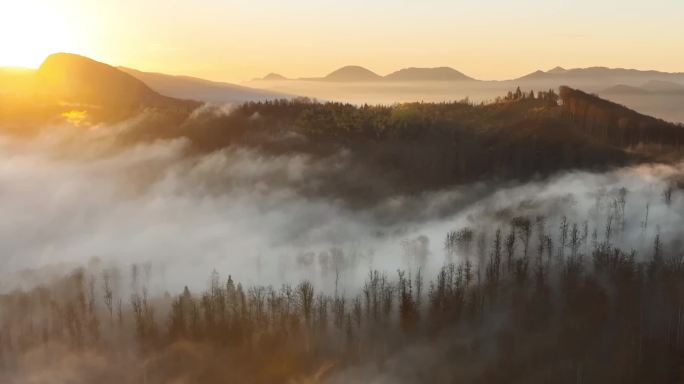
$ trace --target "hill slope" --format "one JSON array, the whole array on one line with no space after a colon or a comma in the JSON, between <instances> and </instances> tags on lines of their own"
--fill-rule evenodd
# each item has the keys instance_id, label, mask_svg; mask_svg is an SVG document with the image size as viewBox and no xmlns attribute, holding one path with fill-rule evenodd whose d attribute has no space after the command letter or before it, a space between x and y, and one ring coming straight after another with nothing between
<instances>
[{"instance_id":1,"label":"hill slope","mask_svg":"<svg viewBox=\"0 0 684 384\"><path fill-rule=\"evenodd\" d=\"M334 71L320 80L335 82L360 82L377 81L383 78L381 76L365 68L358 66L346 66Z\"/></svg>"},{"instance_id":2,"label":"hill slope","mask_svg":"<svg viewBox=\"0 0 684 384\"><path fill-rule=\"evenodd\" d=\"M678 149L684 142L684 127L672 124L659 119L644 115L618 104L602 99L597 96L588 94L582 91L563 86L560 90L560 97L563 102L562 107L579 129L591 135L595 140L599 140L612 145L624 148L645 144L671 145Z\"/></svg>"},{"instance_id":3,"label":"hill slope","mask_svg":"<svg viewBox=\"0 0 684 384\"><path fill-rule=\"evenodd\" d=\"M258 101L292 97L291 95L246 87L228 83L216 82L188 76L176 76L157 73L139 71L131 68L119 67L120 70L142 81L155 91L167 96L173 97L190 99L212 103L240 103L250 101Z\"/></svg>"},{"instance_id":4,"label":"hill slope","mask_svg":"<svg viewBox=\"0 0 684 384\"><path fill-rule=\"evenodd\" d=\"M43 63L36 73L40 87L51 94L66 101L71 102L120 107L132 107L136 106L149 107L192 107L195 103L164 96L154 91L144 83L136 78L109 65L79 55L64 53L50 55Z\"/></svg>"},{"instance_id":5,"label":"hill slope","mask_svg":"<svg viewBox=\"0 0 684 384\"><path fill-rule=\"evenodd\" d=\"M406 68L392 73L385 76L384 79L390 81L472 81L474 79L452 68L448 67L424 68L418 68L413 67L409 68Z\"/></svg>"},{"instance_id":6,"label":"hill slope","mask_svg":"<svg viewBox=\"0 0 684 384\"><path fill-rule=\"evenodd\" d=\"M677 156L684 141L684 128L640 114L618 105L570 88L563 88L561 92L563 104L557 105L555 93L533 98L528 96L484 105L463 102L441 103L409 103L384 106L359 106L337 103L319 103L302 100L256 103L240 106L219 122L205 121L200 125L174 131L178 136L186 137L197 151L208 152L231 146L248 146L270 154L303 154L322 164L332 161L337 166L325 168L322 183L305 183L300 187L313 196L328 195L361 205L385 199L389 196L437 190L484 179L523 180L571 169L602 169L648 160L663 159L665 154Z\"/></svg>"},{"instance_id":7,"label":"hill slope","mask_svg":"<svg viewBox=\"0 0 684 384\"><path fill-rule=\"evenodd\" d=\"M161 95L136 78L109 65L75 54L60 53L49 56L37 70L4 70L0 71L0 119L3 131L14 134L29 135L50 128L52 124L60 124L64 123L87 126L107 122L122 121L145 110L169 120L165 123L182 121L202 103L191 100L183 100Z\"/></svg>"}]
</instances>

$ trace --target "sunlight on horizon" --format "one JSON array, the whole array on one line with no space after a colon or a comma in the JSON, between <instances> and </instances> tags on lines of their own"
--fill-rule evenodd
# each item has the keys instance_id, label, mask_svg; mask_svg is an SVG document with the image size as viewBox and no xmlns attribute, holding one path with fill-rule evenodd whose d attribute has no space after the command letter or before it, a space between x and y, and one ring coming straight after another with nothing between
<instances>
[{"instance_id":1,"label":"sunlight on horizon","mask_svg":"<svg viewBox=\"0 0 684 384\"><path fill-rule=\"evenodd\" d=\"M0 36L2 36L3 43L0 49L0 66L13 67L38 68L44 59L50 54L67 50L83 49L78 44L83 36L77 33L75 20L78 16L73 10L64 8L56 7L54 3L43 3L38 6L26 2L10 1L3 5L0 15Z\"/></svg>"},{"instance_id":2,"label":"sunlight on horizon","mask_svg":"<svg viewBox=\"0 0 684 384\"><path fill-rule=\"evenodd\" d=\"M48 55L58 52L76 53L109 63L147 71L187 75L232 82L248 80L274 72L293 78L323 76L345 65L359 65L384 75L402 68L450 66L472 77L484 80L504 80L559 66L569 68L599 66L683 72L684 44L681 16L684 4L670 0L654 0L646 6L633 0L625 0L618 15L611 4L586 0L549 2L541 0L530 0L520 3L495 0L487 4L435 0L398 5L387 0L335 2L254 0L175 2L170 7L161 0L5 0L0 8L0 66L37 68Z\"/></svg>"}]
</instances>

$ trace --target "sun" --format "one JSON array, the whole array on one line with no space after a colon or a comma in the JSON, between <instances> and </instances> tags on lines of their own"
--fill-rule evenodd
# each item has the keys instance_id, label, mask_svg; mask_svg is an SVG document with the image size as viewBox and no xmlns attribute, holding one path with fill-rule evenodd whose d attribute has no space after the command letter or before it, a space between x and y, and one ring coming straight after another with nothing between
<instances>
[{"instance_id":1,"label":"sun","mask_svg":"<svg viewBox=\"0 0 684 384\"><path fill-rule=\"evenodd\" d=\"M78 36L76 35L73 20L69 20L66 13L55 6L55 2L28 1L18 0L3 1L0 13L0 60L0 66L37 68L49 53L68 51L77 45Z\"/></svg>"}]
</instances>

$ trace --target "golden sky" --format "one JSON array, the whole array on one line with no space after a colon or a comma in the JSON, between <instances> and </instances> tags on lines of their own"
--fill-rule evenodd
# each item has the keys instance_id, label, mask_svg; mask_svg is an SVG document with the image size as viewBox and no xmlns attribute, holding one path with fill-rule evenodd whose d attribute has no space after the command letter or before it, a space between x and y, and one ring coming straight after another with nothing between
<instances>
[{"instance_id":1,"label":"golden sky","mask_svg":"<svg viewBox=\"0 0 684 384\"><path fill-rule=\"evenodd\" d=\"M420 0L286 0L0 0L0 66L20 66L37 67L47 54L60 51L78 53L115 65L123 65L143 70L192 75L216 80L241 81L275 72L291 77L323 75L343 65L361 65L382 74L410 66L450 66L479 79L502 79L520 76L538 69L549 69L558 65L566 67L606 66L684 72L684 0Z\"/></svg>"}]
</instances>

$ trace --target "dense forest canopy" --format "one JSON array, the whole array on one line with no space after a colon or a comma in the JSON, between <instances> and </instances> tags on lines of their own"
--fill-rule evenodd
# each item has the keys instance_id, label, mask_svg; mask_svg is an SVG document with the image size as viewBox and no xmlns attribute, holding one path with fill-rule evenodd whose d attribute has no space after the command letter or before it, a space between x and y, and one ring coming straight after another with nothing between
<instances>
[{"instance_id":1,"label":"dense forest canopy","mask_svg":"<svg viewBox=\"0 0 684 384\"><path fill-rule=\"evenodd\" d=\"M521 180L547 176L560 170L575 169L598 169L650 160L669 160L679 157L684 128L643 115L579 91L561 87L560 97L554 90L536 93L517 90L490 104L473 104L467 100L447 103L414 103L380 106L321 103L304 99L247 103L217 117L215 110L202 110L175 130L158 127L144 127L131 132L135 140L141 137L187 137L198 152L211 151L233 145L248 145L270 153L301 153L328 160L342 153L348 154L343 172L337 173L331 169L331 177L337 182L331 191L322 186L315 194L338 194L352 202L373 201L391 194L414 193L482 180ZM378 184L372 189L359 186L359 182Z\"/></svg>"}]
</instances>

